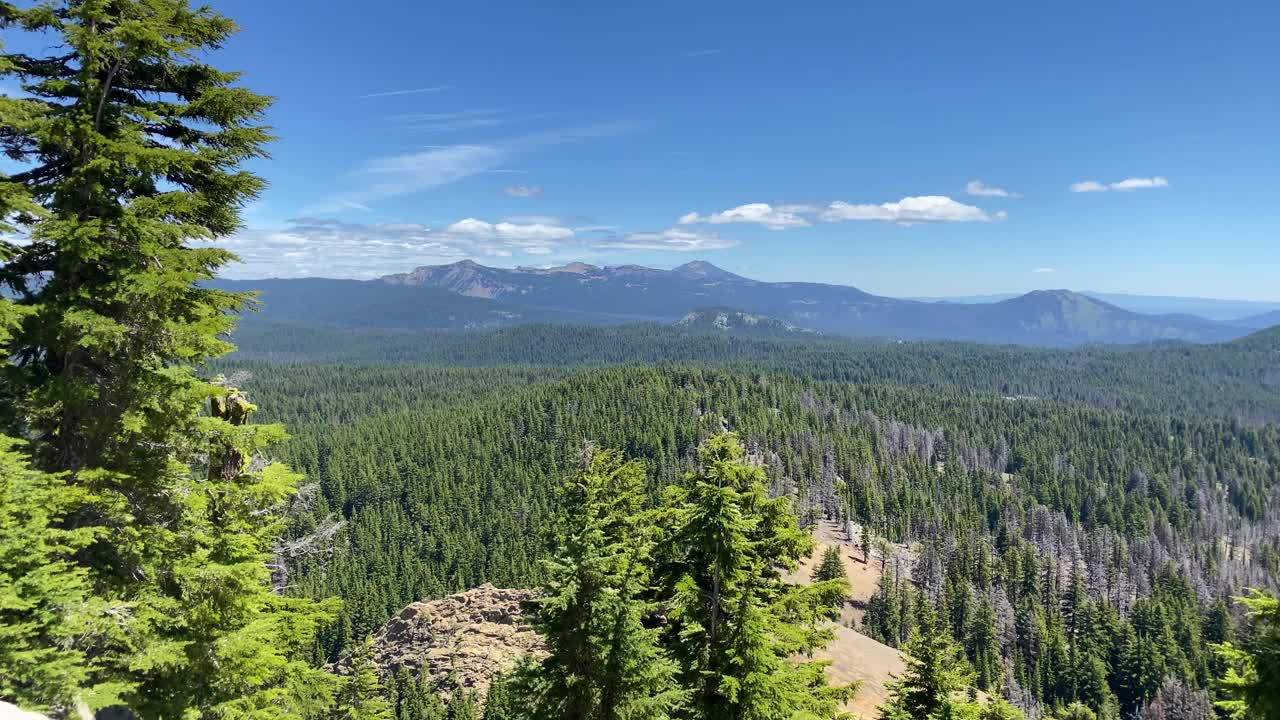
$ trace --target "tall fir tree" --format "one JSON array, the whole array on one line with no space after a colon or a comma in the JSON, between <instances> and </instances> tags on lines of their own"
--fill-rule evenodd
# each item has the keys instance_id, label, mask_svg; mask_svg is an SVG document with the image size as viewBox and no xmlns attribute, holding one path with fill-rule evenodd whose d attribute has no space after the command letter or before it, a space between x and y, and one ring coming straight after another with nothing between
<instances>
[{"instance_id":1,"label":"tall fir tree","mask_svg":"<svg viewBox=\"0 0 1280 720\"><path fill-rule=\"evenodd\" d=\"M768 498L764 471L746 462L744 449L734 434L726 433L709 438L698 450L700 469L667 491L662 525L671 529L660 554L662 604L668 608L668 642L681 668L682 683L692 691L689 717L708 720L805 716L836 718L839 704L855 690L828 686L822 669L825 663L794 661L794 655L825 645L831 632L817 627L816 619L829 613L833 595L843 592L838 580L800 588L783 582L779 568L793 566L812 551L812 539L800 530L786 498Z\"/></svg>"},{"instance_id":2,"label":"tall fir tree","mask_svg":"<svg viewBox=\"0 0 1280 720\"><path fill-rule=\"evenodd\" d=\"M1248 641L1237 644L1228 641L1214 647L1227 666L1227 671L1218 684L1226 698L1217 704L1235 720L1249 720L1253 718L1265 718L1269 720L1280 717L1280 598L1253 589L1249 595L1237 599L1247 607L1250 624Z\"/></svg>"},{"instance_id":3,"label":"tall fir tree","mask_svg":"<svg viewBox=\"0 0 1280 720\"><path fill-rule=\"evenodd\" d=\"M76 701L89 674L83 638L93 636L92 619L103 614L92 609L86 570L73 562L73 554L93 541L96 528L64 529L65 518L83 503L83 492L67 485L64 476L45 473L33 468L23 446L12 438L0 434L0 699L23 707L64 714ZM0 295L0 354L6 354L11 333L27 310ZM0 214L0 233L11 229ZM0 263L8 258L0 254Z\"/></svg>"},{"instance_id":4,"label":"tall fir tree","mask_svg":"<svg viewBox=\"0 0 1280 720\"><path fill-rule=\"evenodd\" d=\"M349 658L349 674L340 678L333 717L337 720L393 720L394 710L378 677L377 672L370 659L372 643L368 639L356 647Z\"/></svg>"},{"instance_id":5,"label":"tall fir tree","mask_svg":"<svg viewBox=\"0 0 1280 720\"><path fill-rule=\"evenodd\" d=\"M5 355L0 400L9 434L27 436L38 469L58 474L83 501L62 522L70 530L97 528L93 540L75 554L90 589L113 612L102 636L88 649L84 696L92 706L125 705L141 717L310 717L328 711L333 682L301 660L318 625L328 620L333 608L272 593L265 561L280 527L275 511L293 490L298 477L281 466L259 467L253 454L284 435L278 427L248 424L252 406L238 394L200 377L197 367L232 348L222 337L249 298L206 287L206 281L235 256L210 244L238 229L240 208L259 194L264 181L241 168L243 161L264 156L269 133L260 121L270 99L234 85L239 75L220 70L203 60L237 30L230 19L182 0L48 0L22 6L0 1L0 30L31 32L49 51L40 56L0 53L0 77L16 78L24 95L0 97L0 149L21 168L0 178L0 216L12 231L0 234L0 286L21 316Z\"/></svg>"},{"instance_id":6,"label":"tall fir tree","mask_svg":"<svg viewBox=\"0 0 1280 720\"><path fill-rule=\"evenodd\" d=\"M643 511L645 468L639 461L624 461L620 452L585 447L579 471L567 478L561 493L562 516L559 549L548 565L544 593L531 603L532 621L545 637L548 655L522 683L533 690L533 716L546 719L622 720L672 717L685 699L675 680L675 665L659 647L657 631L644 627L644 618L653 609L645 597L651 567L652 527Z\"/></svg>"},{"instance_id":7,"label":"tall fir tree","mask_svg":"<svg viewBox=\"0 0 1280 720\"><path fill-rule=\"evenodd\" d=\"M878 709L883 720L951 720L957 718L974 717L979 711L977 705L968 698L975 675L972 669L964 658L960 647L953 641L936 612L926 608L922 611L920 625L906 645L906 672L889 683L889 698Z\"/></svg>"}]
</instances>

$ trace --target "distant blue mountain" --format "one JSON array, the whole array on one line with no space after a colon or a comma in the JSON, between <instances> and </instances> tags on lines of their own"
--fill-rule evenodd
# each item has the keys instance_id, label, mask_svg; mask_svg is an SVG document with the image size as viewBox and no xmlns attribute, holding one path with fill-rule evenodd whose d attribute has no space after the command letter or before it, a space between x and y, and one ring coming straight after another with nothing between
<instances>
[{"instance_id":1,"label":"distant blue mountain","mask_svg":"<svg viewBox=\"0 0 1280 720\"><path fill-rule=\"evenodd\" d=\"M683 323L693 329L717 329L721 324L741 332L793 332L806 329L831 335L945 339L1052 346L1092 343L1135 343L1170 340L1210 343L1244 335L1249 328L1179 313L1153 315L1134 312L1085 294L1062 290L1039 291L991 302L931 302L875 296L853 287L803 282L764 282L745 278L698 260L667 271L633 265L602 267L580 263L548 268L494 268L466 261L446 265L428 266L370 281L313 279L299 280L219 281L220 287L262 290L263 312L254 321L379 328L484 328L536 323L612 324L627 322Z\"/></svg>"},{"instance_id":2,"label":"distant blue mountain","mask_svg":"<svg viewBox=\"0 0 1280 720\"><path fill-rule=\"evenodd\" d=\"M1280 310L1280 302L1268 302L1176 296L1154 296L1120 293L1107 293L1085 290L1082 294L1130 311L1148 314L1176 314L1193 315L1217 321L1230 321ZM1013 293L947 297L923 297L914 299L930 302L947 302L969 304L998 302L1016 297Z\"/></svg>"},{"instance_id":3,"label":"distant blue mountain","mask_svg":"<svg viewBox=\"0 0 1280 720\"><path fill-rule=\"evenodd\" d=\"M1276 326L1280 326L1280 310L1250 316L1236 319L1231 323L1243 328L1256 329L1263 329Z\"/></svg>"},{"instance_id":4,"label":"distant blue mountain","mask_svg":"<svg viewBox=\"0 0 1280 720\"><path fill-rule=\"evenodd\" d=\"M466 261L449 265L420 267L410 272L381 278L387 284L445 289L458 294L543 310L630 315L636 319L673 321L700 307L723 307L776 319L784 324L836 335L955 339L1045 345L1067 345L1094 342L1129 343L1161 340L1214 341L1231 339L1244 333L1240 328L1184 314L1145 315L1085 295L1064 290L1041 291L988 303L933 303L876 296L853 287L801 282L761 282L730 273L700 260L667 271L637 266L601 267L580 263L550 268L492 268Z\"/></svg>"}]
</instances>

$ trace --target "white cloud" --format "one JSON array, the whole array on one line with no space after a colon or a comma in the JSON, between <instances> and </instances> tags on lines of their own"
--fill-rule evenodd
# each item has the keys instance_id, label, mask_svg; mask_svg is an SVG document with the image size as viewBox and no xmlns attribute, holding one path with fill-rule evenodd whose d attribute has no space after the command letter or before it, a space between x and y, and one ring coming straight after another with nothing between
<instances>
[{"instance_id":1,"label":"white cloud","mask_svg":"<svg viewBox=\"0 0 1280 720\"><path fill-rule=\"evenodd\" d=\"M695 212L687 213L679 218L679 224L706 223L716 224L735 223L749 223L762 225L770 229L779 230L789 227L803 227L811 224L808 220L793 212L788 212L765 203L750 203L707 216L702 216Z\"/></svg>"},{"instance_id":2,"label":"white cloud","mask_svg":"<svg viewBox=\"0 0 1280 720\"><path fill-rule=\"evenodd\" d=\"M999 187L988 185L980 180L973 180L966 184L966 191L968 195L982 197L994 197L1011 198L1020 197L1020 195Z\"/></svg>"},{"instance_id":3,"label":"white cloud","mask_svg":"<svg viewBox=\"0 0 1280 720\"><path fill-rule=\"evenodd\" d=\"M1084 181L1071 184L1070 191L1075 193L1096 192L1104 192L1108 190L1107 185L1096 181Z\"/></svg>"},{"instance_id":4,"label":"white cloud","mask_svg":"<svg viewBox=\"0 0 1280 720\"><path fill-rule=\"evenodd\" d=\"M1166 178L1157 176L1150 178L1130 178L1110 184L1111 189L1123 191L1139 189L1160 188L1167 187L1169 183Z\"/></svg>"},{"instance_id":5,"label":"white cloud","mask_svg":"<svg viewBox=\"0 0 1280 720\"><path fill-rule=\"evenodd\" d=\"M738 241L720 237L720 235L687 230L682 228L672 228L659 232L635 232L615 239L598 242L594 246L601 248L628 250L658 250L684 252L694 252L723 249L739 245Z\"/></svg>"},{"instance_id":6,"label":"white cloud","mask_svg":"<svg viewBox=\"0 0 1280 720\"><path fill-rule=\"evenodd\" d=\"M539 223L525 224L502 222L494 224L473 218L465 218L446 227L443 234L476 239L493 239L518 244L537 244L574 238L574 231L568 228Z\"/></svg>"},{"instance_id":7,"label":"white cloud","mask_svg":"<svg viewBox=\"0 0 1280 720\"><path fill-rule=\"evenodd\" d=\"M531 198L541 196L545 190L541 186L519 185L511 185L503 188L503 192L509 196L519 198Z\"/></svg>"},{"instance_id":8,"label":"white cloud","mask_svg":"<svg viewBox=\"0 0 1280 720\"><path fill-rule=\"evenodd\" d=\"M616 228L600 226L578 230L560 225L556 218L537 218L548 222L514 222L512 218L494 223L471 216L435 229L419 223L358 223L329 218L303 217L288 221L284 228L251 228L216 243L236 253L242 262L228 269L228 277L372 277L424 265L448 263L464 259L503 258L522 255L545 257L555 255L568 259L580 259L585 256L633 251L700 252L734 247L737 241L687 228L674 228L658 232L615 233Z\"/></svg>"},{"instance_id":9,"label":"white cloud","mask_svg":"<svg viewBox=\"0 0 1280 720\"><path fill-rule=\"evenodd\" d=\"M907 224L942 222L987 222L1007 217L1004 211L989 213L977 207L961 203L945 196L916 196L903 198L899 201L879 204L853 204L841 201L832 202L820 217L827 222L838 222L856 220L886 221Z\"/></svg>"},{"instance_id":10,"label":"white cloud","mask_svg":"<svg viewBox=\"0 0 1280 720\"><path fill-rule=\"evenodd\" d=\"M786 204L777 206L775 209L780 212L798 214L815 214L821 211L821 207L817 205L805 203L796 203L794 204Z\"/></svg>"},{"instance_id":11,"label":"white cloud","mask_svg":"<svg viewBox=\"0 0 1280 720\"><path fill-rule=\"evenodd\" d=\"M453 235L483 238L490 238L494 237L494 228L493 224L473 218L466 218L451 224L445 228L445 232Z\"/></svg>"},{"instance_id":12,"label":"white cloud","mask_svg":"<svg viewBox=\"0 0 1280 720\"><path fill-rule=\"evenodd\" d=\"M572 238L575 234L573 230L568 228L541 224L531 224L525 225L503 222L493 226L499 239L517 243L543 242L565 240Z\"/></svg>"},{"instance_id":13,"label":"white cloud","mask_svg":"<svg viewBox=\"0 0 1280 720\"><path fill-rule=\"evenodd\" d=\"M1052 273L1056 272L1056 268L1048 267L1040 267L1032 270L1033 273L1041 273L1039 274L1048 273Z\"/></svg>"},{"instance_id":14,"label":"white cloud","mask_svg":"<svg viewBox=\"0 0 1280 720\"><path fill-rule=\"evenodd\" d=\"M1094 180L1072 183L1069 191L1078 193L1085 192L1104 192L1109 190L1126 191L1168 187L1169 183L1166 178L1159 176L1147 178L1132 177L1123 180L1105 184Z\"/></svg>"}]
</instances>

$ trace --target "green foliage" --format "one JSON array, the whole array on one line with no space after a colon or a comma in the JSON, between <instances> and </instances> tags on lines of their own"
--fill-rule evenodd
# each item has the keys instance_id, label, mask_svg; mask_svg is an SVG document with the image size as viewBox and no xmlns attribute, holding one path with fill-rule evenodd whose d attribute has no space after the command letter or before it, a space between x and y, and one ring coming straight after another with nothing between
<instances>
[{"instance_id":1,"label":"green foliage","mask_svg":"<svg viewBox=\"0 0 1280 720\"><path fill-rule=\"evenodd\" d=\"M906 642L916 624L917 595L925 593L989 693L1006 692L1021 708L1048 713L1077 701L1108 718L1147 704L1172 667L1198 689L1213 675L1205 643L1218 636L1200 629L1214 597L1236 577L1270 577L1275 536L1267 509L1277 496L1280 440L1276 429L1205 418L1127 413L1047 400L1015 400L963 392L835 382L763 368L730 370L676 366L582 369L533 367L255 366L255 385L269 411L296 431L280 454L320 483L310 507L295 517L291 532L310 536L335 516L347 522L331 555L300 559L291 578L298 591L314 598L340 594L348 603L343 622L325 635L325 653L339 653L345 638L370 633L408 602L489 582L513 588L545 581L541 559L555 550L545 531L559 512L559 487L584 436L647 461L647 503L700 467L693 453L700 441L724 426L734 427L766 471L768 492L789 497L797 514L851 521L872 531L882 586L868 604L863 631L896 647ZM1238 544L1232 548L1202 518L1221 517ZM924 559L897 543L919 543ZM1171 557L1173 566L1148 562L1148 557Z\"/></svg>"},{"instance_id":2,"label":"green foliage","mask_svg":"<svg viewBox=\"0 0 1280 720\"><path fill-rule=\"evenodd\" d=\"M0 698L27 708L55 711L71 708L91 669L85 653L86 639L96 633L92 622L101 610L89 596L86 570L72 563L73 554L93 541L94 529L61 529L65 517L77 508L81 498L77 490L67 485L64 478L32 470L26 457L19 453L13 440L0 436Z\"/></svg>"},{"instance_id":3,"label":"green foliage","mask_svg":"<svg viewBox=\"0 0 1280 720\"><path fill-rule=\"evenodd\" d=\"M11 610L20 643L52 643L68 652L47 663L39 694L27 687L3 688L33 702L66 706L68 693L96 708L123 705L139 717L300 718L324 715L332 704L333 679L305 662L318 627L329 623L337 606L274 593L267 563L284 528L279 511L294 492L299 477L281 465L254 462L262 449L286 437L279 426L249 424L254 407L237 391L200 378L198 367L234 348L223 338L248 297L204 286L234 256L209 244L237 230L239 208L257 195L264 183L239 165L262 155L269 133L259 124L270 99L234 85L239 76L204 63L206 52L221 47L237 29L229 19L183 0L49 1L18 6L0 1L0 29L30 33L58 53L41 56L0 54L0 76L18 78L26 98L0 97L0 150L24 169L0 178L0 233L0 320L7 344L0 397L7 434L29 438L34 467L55 476L60 487L44 487L34 474L15 473L21 492L50 500L48 514L18 516L30 532L32 557L50 561L40 568L17 568L19 600ZM32 673L12 674L36 655L6 658L0 676L32 684Z\"/></svg>"},{"instance_id":4,"label":"green foliage","mask_svg":"<svg viewBox=\"0 0 1280 720\"><path fill-rule=\"evenodd\" d=\"M794 655L825 645L831 632L815 628L828 598L788 584L781 580L779 567L792 567L812 550L812 540L798 528L787 497L768 498L765 472L745 460L745 451L735 435L727 433L711 436L698 450L699 469L665 492L661 525L670 529L658 552L660 604L668 608L668 643L681 668L682 683L691 690L692 718L759 718L790 717L804 712L817 717L834 717L839 703L853 693L854 688L829 687L821 670L825 663L791 660Z\"/></svg>"},{"instance_id":5,"label":"green foliage","mask_svg":"<svg viewBox=\"0 0 1280 720\"><path fill-rule=\"evenodd\" d=\"M935 613L927 610L922 613L921 624L906 645L906 671L889 684L889 698L878 709L885 720L948 720L952 718L975 717L981 710L966 694L971 690L975 674L963 657L961 648L954 642ZM997 707L993 713L1005 711L1004 707Z\"/></svg>"},{"instance_id":6,"label":"green foliage","mask_svg":"<svg viewBox=\"0 0 1280 720\"><path fill-rule=\"evenodd\" d=\"M1088 707L1078 702L1073 702L1062 709L1053 716L1058 720L1096 720L1097 716L1095 712Z\"/></svg>"},{"instance_id":7,"label":"green foliage","mask_svg":"<svg viewBox=\"0 0 1280 720\"><path fill-rule=\"evenodd\" d=\"M819 565L813 570L812 579L815 583L843 579L847 581L847 576L841 556L840 548L834 546L825 547Z\"/></svg>"},{"instance_id":8,"label":"green foliage","mask_svg":"<svg viewBox=\"0 0 1280 720\"><path fill-rule=\"evenodd\" d=\"M486 696L483 720L521 720L527 717L528 708L521 705L522 700L529 695L528 689L520 686L516 675L501 673L494 677ZM515 672L535 679L536 665L534 670L521 668Z\"/></svg>"},{"instance_id":9,"label":"green foliage","mask_svg":"<svg viewBox=\"0 0 1280 720\"><path fill-rule=\"evenodd\" d=\"M473 694L458 688L452 695L447 707L446 720L481 720L479 707Z\"/></svg>"},{"instance_id":10,"label":"green foliage","mask_svg":"<svg viewBox=\"0 0 1280 720\"><path fill-rule=\"evenodd\" d=\"M350 674L340 678L333 717L339 720L390 720L394 717L392 705L386 698L375 668L370 661L371 640L367 640L358 646L348 659Z\"/></svg>"},{"instance_id":11,"label":"green foliage","mask_svg":"<svg viewBox=\"0 0 1280 720\"><path fill-rule=\"evenodd\" d=\"M1024 713L1003 698L996 697L981 706L978 715L979 720L1021 720L1025 717Z\"/></svg>"},{"instance_id":12,"label":"green foliage","mask_svg":"<svg viewBox=\"0 0 1280 720\"><path fill-rule=\"evenodd\" d=\"M893 384L944 392L980 393L1026 400L1051 399L1137 413L1226 418L1256 424L1280 422L1280 385L1274 381L1274 353L1280 346L1280 331L1267 331L1229 343L1203 346L1174 343L1132 347L1098 345L1060 350L950 342L770 338L689 332L654 324L601 327L528 325L487 332L432 332L338 328L264 322L250 316L236 334L239 361L280 363L439 364L459 366L502 366L535 364L554 368L676 363L739 371L767 371L856 384Z\"/></svg>"},{"instance_id":13,"label":"green foliage","mask_svg":"<svg viewBox=\"0 0 1280 720\"><path fill-rule=\"evenodd\" d=\"M644 628L643 621L655 608L644 596L649 584L653 539L650 514L641 512L644 496L644 465L637 461L624 462L620 452L586 447L581 457L582 468L567 479L561 492L562 517L558 551L549 563L542 595L530 604L533 623L545 638L548 655L527 677L533 717L626 720L671 718L685 700L675 681L676 666L657 645L657 631Z\"/></svg>"},{"instance_id":14,"label":"green foliage","mask_svg":"<svg viewBox=\"0 0 1280 720\"><path fill-rule=\"evenodd\" d=\"M394 719L399 720L444 720L447 712L444 704L434 692L420 679L415 677L408 667L402 666L390 678L388 685L388 696L394 711Z\"/></svg>"},{"instance_id":15,"label":"green foliage","mask_svg":"<svg viewBox=\"0 0 1280 720\"><path fill-rule=\"evenodd\" d=\"M1249 639L1239 645L1229 642L1214 646L1227 665L1227 671L1220 681L1220 685L1227 698L1217 704L1237 720L1280 717L1280 598L1253 589L1249 596L1237 599L1247 607L1251 625Z\"/></svg>"}]
</instances>

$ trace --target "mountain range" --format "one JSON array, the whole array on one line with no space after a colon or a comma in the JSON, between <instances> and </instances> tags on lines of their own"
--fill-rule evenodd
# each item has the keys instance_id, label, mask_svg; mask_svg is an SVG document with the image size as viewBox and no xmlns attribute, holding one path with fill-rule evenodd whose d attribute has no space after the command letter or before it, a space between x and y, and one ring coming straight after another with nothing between
<instances>
[{"instance_id":1,"label":"mountain range","mask_svg":"<svg viewBox=\"0 0 1280 720\"><path fill-rule=\"evenodd\" d=\"M1092 343L1135 343L1168 340L1211 342L1229 340L1264 325L1266 315L1237 323L1216 321L1184 313L1142 314L1084 294L1065 290L1043 290L993 302L924 301L877 296L853 287L805 282L762 282L737 275L704 261L690 262L670 270L631 265L603 267L581 263L545 268L493 268L467 260L446 265L426 266L368 281L319 279L240 281L217 281L221 288L262 291L263 319L279 322L368 327L471 329L535 323L611 324L634 322L653 322L722 331L784 333L805 330L838 336L960 340L1052 346Z\"/></svg>"},{"instance_id":2,"label":"mountain range","mask_svg":"<svg viewBox=\"0 0 1280 720\"><path fill-rule=\"evenodd\" d=\"M1243 325L1265 316L1280 313L1280 302L1272 302L1181 296L1163 296L1081 290L1082 294L1127 310L1147 314L1190 314L1213 320ZM910 298L927 302L988 303L1017 298L1018 293L994 293L981 295L918 297ZM1276 324L1279 320L1274 320L1269 324Z\"/></svg>"}]
</instances>

